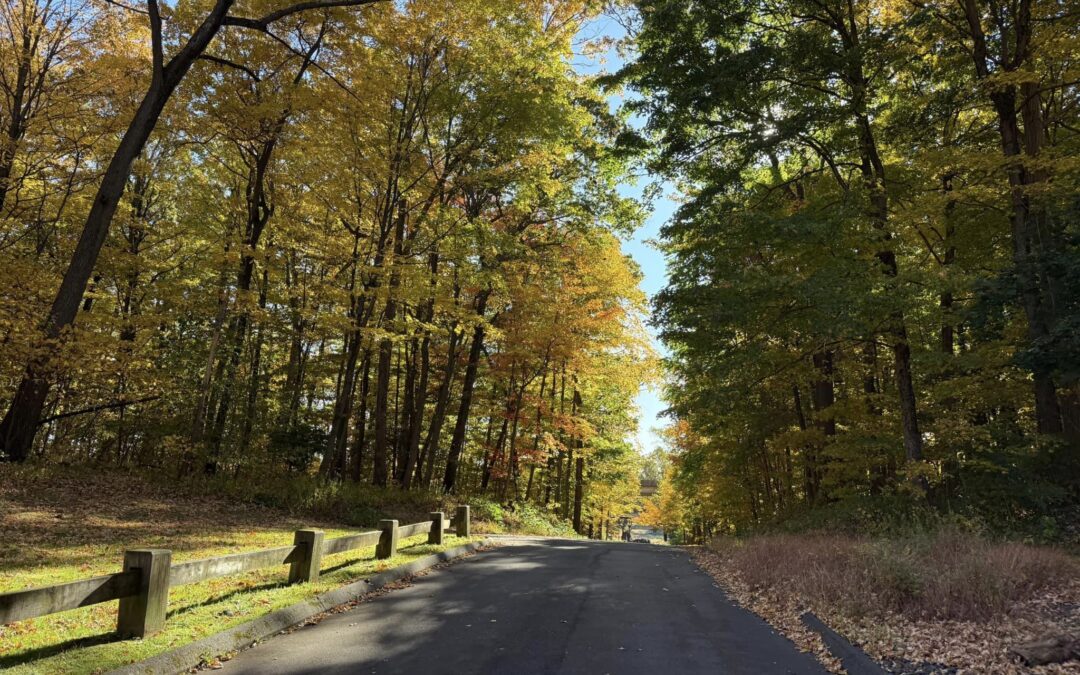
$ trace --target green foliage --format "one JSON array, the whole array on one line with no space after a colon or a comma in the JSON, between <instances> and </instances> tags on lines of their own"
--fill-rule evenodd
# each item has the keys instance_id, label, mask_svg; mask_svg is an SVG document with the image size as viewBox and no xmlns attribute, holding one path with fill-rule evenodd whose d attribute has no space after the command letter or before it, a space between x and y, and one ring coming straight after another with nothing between
<instances>
[{"instance_id":1,"label":"green foliage","mask_svg":"<svg viewBox=\"0 0 1080 675\"><path fill-rule=\"evenodd\" d=\"M955 514L944 514L928 505L922 500L902 495L852 497L812 509L802 509L786 515L774 522L761 525L758 529L763 532L775 531L795 533L809 531L835 532L851 535L862 535L883 539L919 536L950 526L966 530L979 531L982 525L976 521L966 520Z\"/></svg>"},{"instance_id":2,"label":"green foliage","mask_svg":"<svg viewBox=\"0 0 1080 675\"><path fill-rule=\"evenodd\" d=\"M925 3L918 7L885 0L759 3L638 0L637 58L608 82L636 92L626 108L645 119L639 133L624 138L624 150L679 189L683 204L661 233L671 272L668 286L654 299L655 320L670 351L668 398L680 425L671 438L673 471L666 481L683 499L666 498L670 520L694 536L778 526L876 532L932 529L951 520L1038 539L1062 536L1080 496L1080 382L1077 190L1077 109L1049 103L1076 99L1077 85L1058 76L1077 48L1078 18L1043 8L1028 14L995 13L993 3ZM1031 36L1010 61L997 61L997 47L1007 51L1017 35Z\"/></svg>"},{"instance_id":3,"label":"green foliage","mask_svg":"<svg viewBox=\"0 0 1080 675\"><path fill-rule=\"evenodd\" d=\"M473 517L480 522L485 530L495 533L504 533L575 538L579 536L567 522L559 517L559 513L525 501L507 509L486 499L475 499L470 502Z\"/></svg>"},{"instance_id":4,"label":"green foliage","mask_svg":"<svg viewBox=\"0 0 1080 675\"><path fill-rule=\"evenodd\" d=\"M298 474L305 473L327 445L327 435L324 429L317 425L298 422L288 429L272 431L269 437L268 457L270 461L284 465L291 474Z\"/></svg>"},{"instance_id":5,"label":"green foliage","mask_svg":"<svg viewBox=\"0 0 1080 675\"><path fill-rule=\"evenodd\" d=\"M76 322L57 340L43 340L56 290L68 269L99 182L140 99L152 88L153 54L148 16L108 3L82 7L18 0L0 16L0 75L15 84L24 61L42 88L29 99L8 89L0 98L5 133L24 112L31 116L0 143L0 241L0 404L38 429L29 454L34 460L144 467L254 502L366 524L395 509L437 505L436 492L551 508L570 520L574 496L610 476L625 489L634 453L617 447L636 425L632 398L653 372L639 271L619 243L643 221L642 206L620 193L628 162L609 146L625 128L600 91L574 71L579 32L603 7L592 0L404 1L288 13L272 37L262 31L221 29L178 86L128 174L100 256L80 248L76 263L94 268ZM200 2L164 9L166 61L202 19ZM42 413L15 397L29 365L47 399ZM26 448L3 433L0 457L24 461ZM575 505L586 523L603 489ZM10 49L36 34L31 54ZM573 461L586 461L579 491Z\"/></svg>"}]
</instances>

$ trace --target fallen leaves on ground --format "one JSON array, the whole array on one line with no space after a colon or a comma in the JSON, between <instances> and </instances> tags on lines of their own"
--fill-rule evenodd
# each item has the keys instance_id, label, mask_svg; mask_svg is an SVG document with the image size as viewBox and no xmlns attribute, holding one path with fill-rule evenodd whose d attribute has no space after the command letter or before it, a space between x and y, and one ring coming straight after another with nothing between
<instances>
[{"instance_id":1,"label":"fallen leaves on ground","mask_svg":"<svg viewBox=\"0 0 1080 675\"><path fill-rule=\"evenodd\" d=\"M701 547L688 547L691 556L697 565L713 577L719 587L737 604L759 615L797 646L802 651L812 653L833 673L844 673L839 661L832 656L817 633L806 628L798 618L806 609L793 599L778 593L765 593L751 589L718 552Z\"/></svg>"},{"instance_id":2,"label":"fallen leaves on ground","mask_svg":"<svg viewBox=\"0 0 1080 675\"><path fill-rule=\"evenodd\" d=\"M1060 588L1046 591L1034 599L1016 604L1007 614L985 621L918 621L896 614L879 617L850 617L830 606L811 606L801 598L783 588L754 589L744 582L722 552L702 547L693 547L688 550L695 562L715 579L718 585L737 603L761 616L802 650L814 653L831 672L843 673L841 665L828 651L817 634L803 626L798 617L805 611L812 611L835 630L860 647L896 675L1080 675L1080 660L1035 667L1024 667L1009 651L1014 647L1025 642L1080 630L1080 579Z\"/></svg>"}]
</instances>

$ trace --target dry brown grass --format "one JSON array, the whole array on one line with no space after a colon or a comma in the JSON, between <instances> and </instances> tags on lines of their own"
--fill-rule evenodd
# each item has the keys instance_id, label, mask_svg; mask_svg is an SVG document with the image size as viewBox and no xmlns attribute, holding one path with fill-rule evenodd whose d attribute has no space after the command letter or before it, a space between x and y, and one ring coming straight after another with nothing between
<instances>
[{"instance_id":1,"label":"dry brown grass","mask_svg":"<svg viewBox=\"0 0 1080 675\"><path fill-rule=\"evenodd\" d=\"M964 532L946 530L935 534L900 540L869 540L829 534L761 536L745 542L719 542L740 575L752 589L785 587L811 605L834 607L856 617L898 613L912 619L981 620L1010 611L1012 607L1046 589L1065 584L1078 576L1077 560L1056 549L1013 543L995 543Z\"/></svg>"},{"instance_id":2,"label":"dry brown grass","mask_svg":"<svg viewBox=\"0 0 1080 675\"><path fill-rule=\"evenodd\" d=\"M1020 643L1065 633L1080 632L1080 561L1054 548L988 541L960 531L945 531L934 534L885 541L832 534L776 535L756 537L745 541L718 540L710 547L690 550L696 561L739 603L759 614L804 650L815 652L832 672L843 672L816 635L802 626L799 616L808 609L884 664L891 673L959 673L965 675L1080 675L1080 661L1029 668L1020 664L1009 651Z\"/></svg>"}]
</instances>

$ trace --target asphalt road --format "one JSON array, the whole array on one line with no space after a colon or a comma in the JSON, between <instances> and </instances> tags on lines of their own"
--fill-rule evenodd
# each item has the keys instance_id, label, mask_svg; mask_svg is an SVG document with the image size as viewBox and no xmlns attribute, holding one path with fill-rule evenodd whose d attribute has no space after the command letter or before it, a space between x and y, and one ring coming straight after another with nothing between
<instances>
[{"instance_id":1,"label":"asphalt road","mask_svg":"<svg viewBox=\"0 0 1080 675\"><path fill-rule=\"evenodd\" d=\"M318 624L270 640L226 663L223 673L251 675L349 673L559 675L620 675L731 674L766 675L788 673L823 675L826 671L810 656L799 651L756 616L733 605L683 551L663 546L566 540L518 540L416 579L413 585L372 599L347 612L333 615Z\"/></svg>"}]
</instances>

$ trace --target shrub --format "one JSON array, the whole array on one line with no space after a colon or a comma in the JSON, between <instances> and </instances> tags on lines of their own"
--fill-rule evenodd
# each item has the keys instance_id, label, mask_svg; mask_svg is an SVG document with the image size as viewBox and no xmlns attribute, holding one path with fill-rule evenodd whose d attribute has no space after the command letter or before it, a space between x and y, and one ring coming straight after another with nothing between
<instances>
[{"instance_id":1,"label":"shrub","mask_svg":"<svg viewBox=\"0 0 1080 675\"><path fill-rule=\"evenodd\" d=\"M522 503L505 506L495 502L481 498L469 499L473 518L486 524L492 531L544 536L577 537L570 524L558 517L554 512L530 503Z\"/></svg>"}]
</instances>

